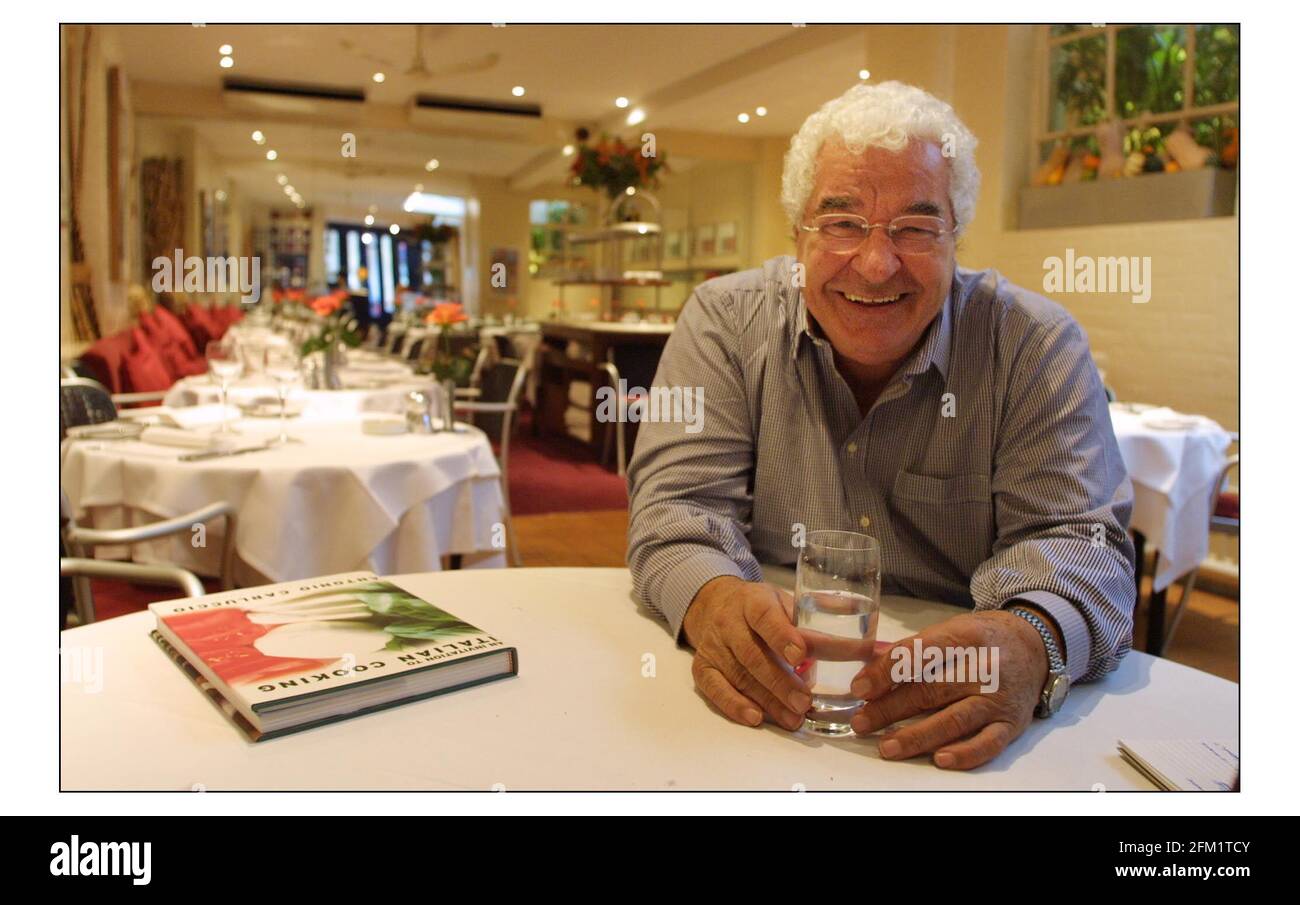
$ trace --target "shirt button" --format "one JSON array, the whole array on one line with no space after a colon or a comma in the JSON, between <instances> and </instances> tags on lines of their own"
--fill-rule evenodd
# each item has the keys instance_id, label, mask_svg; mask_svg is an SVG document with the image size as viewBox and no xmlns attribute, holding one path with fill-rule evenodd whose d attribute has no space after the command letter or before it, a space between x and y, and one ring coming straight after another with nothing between
<instances>
[{"instance_id":1,"label":"shirt button","mask_svg":"<svg viewBox=\"0 0 1300 905\"><path fill-rule=\"evenodd\" d=\"M848 443L846 448L848 453L852 454L857 452L857 444L853 442Z\"/></svg>"},{"instance_id":2,"label":"shirt button","mask_svg":"<svg viewBox=\"0 0 1300 905\"><path fill-rule=\"evenodd\" d=\"M863 515L860 519L860 526L864 529L869 528L871 523L870 519L867 515Z\"/></svg>"}]
</instances>

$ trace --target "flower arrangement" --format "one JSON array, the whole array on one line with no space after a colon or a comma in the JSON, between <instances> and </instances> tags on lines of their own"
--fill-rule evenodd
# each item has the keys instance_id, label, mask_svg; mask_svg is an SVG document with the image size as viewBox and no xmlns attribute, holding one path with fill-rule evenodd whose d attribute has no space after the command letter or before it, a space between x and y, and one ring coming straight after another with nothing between
<instances>
[{"instance_id":1,"label":"flower arrangement","mask_svg":"<svg viewBox=\"0 0 1300 905\"><path fill-rule=\"evenodd\" d=\"M657 187L659 174L670 172L665 157L660 154L649 156L643 153L641 148L627 145L621 137L604 135L594 144L586 144L584 130L579 130L579 142L571 170L576 183L604 191L612 201L629 188Z\"/></svg>"},{"instance_id":2,"label":"flower arrangement","mask_svg":"<svg viewBox=\"0 0 1300 905\"><path fill-rule=\"evenodd\" d=\"M339 289L327 295L319 296L311 301L310 308L323 323L318 333L304 342L301 348L301 353L304 357L314 352L321 351L331 352L341 343L351 348L357 347L360 343L360 336L346 325L343 306L349 295L347 290Z\"/></svg>"},{"instance_id":3,"label":"flower arrangement","mask_svg":"<svg viewBox=\"0 0 1300 905\"><path fill-rule=\"evenodd\" d=\"M430 365L431 372L441 381L450 380L461 386L467 385L474 366L473 350L468 348L461 354L456 354L452 351L450 332L454 324L466 322L468 318L464 313L462 304L449 302L438 302L425 317L426 324L439 328L434 352Z\"/></svg>"}]
</instances>

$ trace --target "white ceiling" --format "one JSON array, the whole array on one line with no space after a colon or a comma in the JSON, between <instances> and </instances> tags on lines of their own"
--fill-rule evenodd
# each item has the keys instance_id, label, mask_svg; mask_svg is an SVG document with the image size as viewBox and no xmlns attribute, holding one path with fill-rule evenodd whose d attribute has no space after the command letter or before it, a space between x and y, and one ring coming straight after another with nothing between
<instances>
[{"instance_id":1,"label":"white ceiling","mask_svg":"<svg viewBox=\"0 0 1300 905\"><path fill-rule=\"evenodd\" d=\"M211 25L106 25L130 81L216 90L227 76L362 89L369 103L400 107L419 92L513 102L512 85L526 86L524 101L539 104L547 120L621 123L624 113L613 106L614 97L625 95L634 105L667 89L668 103L647 106L646 128L711 133L736 138L791 135L807 115L852 84L864 63L865 43L858 28L842 29L843 37L797 56L774 51L772 64L763 64L763 50L792 37L791 25L513 25L502 28L477 25L419 25L426 76L406 74L416 58L416 25ZM548 149L524 142L425 134L408 130L369 131L360 136L357 159L341 159L338 128L260 121L251 113L247 119L195 119L190 122L242 190L263 200L283 201L275 174L282 171L311 204L353 197L358 203L398 204L418 181L429 191L457 191L471 175L507 177L519 171ZM735 58L747 54L746 71L712 77ZM232 44L234 67L220 68L218 46ZM259 147L248 136L257 127L267 134L267 144ZM684 93L671 88L697 76L699 85ZM441 161L437 173L426 173L423 164L432 156ZM563 176L562 158L544 172ZM280 153L275 164L264 160L270 146ZM376 70L386 73L382 85L370 78ZM747 125L736 120L742 110L752 115ZM767 106L767 117L753 116L758 105Z\"/></svg>"}]
</instances>

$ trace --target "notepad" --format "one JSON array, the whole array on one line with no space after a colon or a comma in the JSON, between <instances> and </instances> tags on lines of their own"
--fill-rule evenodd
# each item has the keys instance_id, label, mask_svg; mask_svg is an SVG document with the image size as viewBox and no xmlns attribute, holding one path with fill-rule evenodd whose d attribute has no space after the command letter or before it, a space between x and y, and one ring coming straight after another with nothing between
<instances>
[{"instance_id":1,"label":"notepad","mask_svg":"<svg viewBox=\"0 0 1300 905\"><path fill-rule=\"evenodd\" d=\"M1226 741L1181 739L1165 740L1142 739L1127 741L1121 739L1118 743L1119 754L1129 763L1161 789L1167 791L1231 791L1237 779L1239 764L1237 745Z\"/></svg>"}]
</instances>

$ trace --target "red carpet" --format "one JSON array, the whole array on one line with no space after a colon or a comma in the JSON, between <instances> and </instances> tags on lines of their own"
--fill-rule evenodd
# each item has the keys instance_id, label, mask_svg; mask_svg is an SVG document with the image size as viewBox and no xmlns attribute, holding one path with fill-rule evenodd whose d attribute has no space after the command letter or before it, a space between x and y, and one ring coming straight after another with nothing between
<instances>
[{"instance_id":1,"label":"red carpet","mask_svg":"<svg viewBox=\"0 0 1300 905\"><path fill-rule=\"evenodd\" d=\"M510 496L513 515L622 509L628 506L626 482L613 471L603 467L596 461L585 444L566 438L534 437L526 415L511 443L509 469Z\"/></svg>"}]
</instances>

